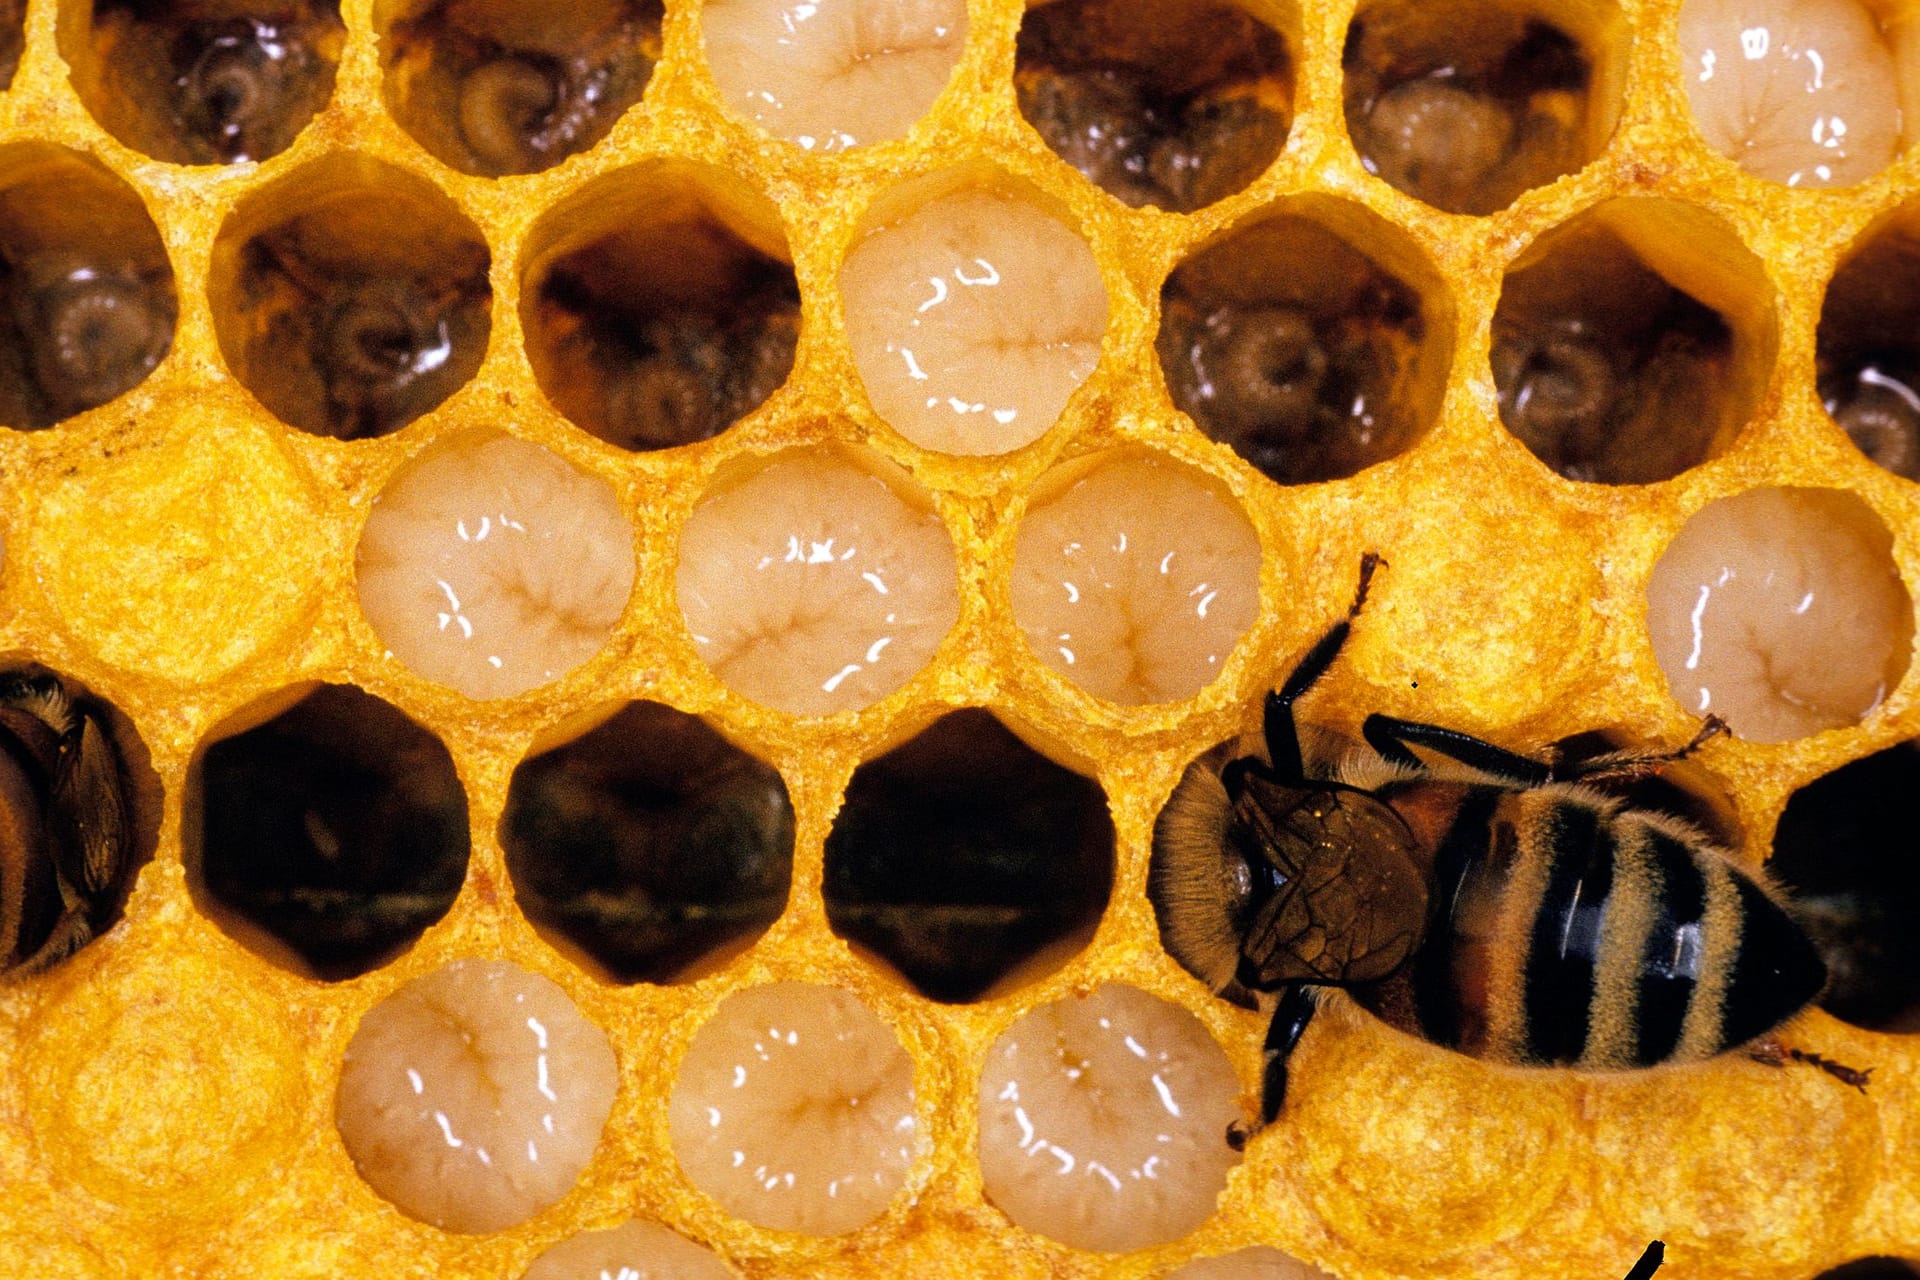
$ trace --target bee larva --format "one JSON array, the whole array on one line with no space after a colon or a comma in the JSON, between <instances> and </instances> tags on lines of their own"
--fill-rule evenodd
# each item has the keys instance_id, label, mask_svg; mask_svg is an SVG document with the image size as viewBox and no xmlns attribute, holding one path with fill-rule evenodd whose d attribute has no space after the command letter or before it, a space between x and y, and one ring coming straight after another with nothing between
<instances>
[{"instance_id":1,"label":"bee larva","mask_svg":"<svg viewBox=\"0 0 1920 1280\"><path fill-rule=\"evenodd\" d=\"M1274 1008L1267 1039L1261 1117L1270 1124L1284 1104L1288 1058L1316 1009L1311 988L1338 987L1392 1026L1467 1055L1514 1065L1610 1070L1699 1061L1745 1044L1763 1062L1807 1061L1860 1088L1867 1074L1761 1039L1820 993L1827 972L1813 945L1770 890L1685 821L1627 804L1613 792L1686 756L1724 728L1716 719L1678 751L1542 763L1444 727L1370 714L1362 729L1369 750L1329 762L1307 756L1292 709L1339 657L1379 559L1366 556L1354 603L1265 702L1266 761L1249 754L1224 763L1219 749L1190 764L1157 822L1148 886L1168 953L1225 998Z\"/></svg>"},{"instance_id":2,"label":"bee larva","mask_svg":"<svg viewBox=\"0 0 1920 1280\"><path fill-rule=\"evenodd\" d=\"M45 969L78 949L109 924L124 897L132 844L125 774L102 718L90 701L73 696L57 676L25 671L0 673L0 972L30 973Z\"/></svg>"}]
</instances>

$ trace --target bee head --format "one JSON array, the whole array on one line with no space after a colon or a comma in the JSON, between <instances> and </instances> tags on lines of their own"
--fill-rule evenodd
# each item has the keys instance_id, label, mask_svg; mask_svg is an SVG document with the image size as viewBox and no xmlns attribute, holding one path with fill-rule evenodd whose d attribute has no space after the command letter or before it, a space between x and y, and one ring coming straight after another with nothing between
<instances>
[{"instance_id":1,"label":"bee head","mask_svg":"<svg viewBox=\"0 0 1920 1280\"><path fill-rule=\"evenodd\" d=\"M1251 1007L1254 999L1235 977L1240 962L1244 913L1252 892L1252 871L1228 833L1232 807L1219 771L1233 744L1225 744L1190 763L1155 825L1148 889L1164 948L1182 967L1226 999Z\"/></svg>"}]
</instances>

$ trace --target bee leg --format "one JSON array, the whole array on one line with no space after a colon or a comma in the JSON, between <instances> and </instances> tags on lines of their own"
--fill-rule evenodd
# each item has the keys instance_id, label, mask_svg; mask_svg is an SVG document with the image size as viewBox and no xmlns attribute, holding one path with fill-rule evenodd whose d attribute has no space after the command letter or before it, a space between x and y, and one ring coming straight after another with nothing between
<instances>
[{"instance_id":1,"label":"bee leg","mask_svg":"<svg viewBox=\"0 0 1920 1280\"><path fill-rule=\"evenodd\" d=\"M1288 1062L1317 1007L1304 985L1290 984L1283 989L1270 1022L1263 1048L1264 1062L1262 1077L1261 1122L1254 1128L1237 1121L1228 1127L1227 1142L1236 1150L1241 1150L1252 1137L1276 1120L1283 1106L1289 1078Z\"/></svg>"},{"instance_id":2,"label":"bee leg","mask_svg":"<svg viewBox=\"0 0 1920 1280\"><path fill-rule=\"evenodd\" d=\"M1790 1047L1772 1037L1757 1042L1749 1048L1748 1056L1752 1061L1775 1068L1784 1067L1789 1061L1814 1067L1865 1094L1873 1068L1862 1070L1849 1067L1816 1053Z\"/></svg>"},{"instance_id":3,"label":"bee leg","mask_svg":"<svg viewBox=\"0 0 1920 1280\"><path fill-rule=\"evenodd\" d=\"M1304 763L1292 711L1293 702L1308 692L1333 664L1350 636L1352 625L1365 604L1372 576L1383 562L1377 553L1369 552L1362 556L1357 590L1345 617L1333 625L1306 653L1277 691L1270 691L1265 701L1263 727L1270 761L1271 777L1296 782L1304 777Z\"/></svg>"},{"instance_id":4,"label":"bee leg","mask_svg":"<svg viewBox=\"0 0 1920 1280\"><path fill-rule=\"evenodd\" d=\"M1650 1242L1643 1254L1626 1276L1624 1280L1650 1280L1664 1262L1664 1243L1658 1240Z\"/></svg>"},{"instance_id":5,"label":"bee leg","mask_svg":"<svg viewBox=\"0 0 1920 1280\"><path fill-rule=\"evenodd\" d=\"M1400 766L1424 771L1428 768L1412 748L1417 747L1457 763L1478 774L1523 788L1540 786L1554 778L1548 765L1460 732L1440 726L1404 720L1376 713L1369 715L1361 727L1364 739L1383 759Z\"/></svg>"},{"instance_id":6,"label":"bee leg","mask_svg":"<svg viewBox=\"0 0 1920 1280\"><path fill-rule=\"evenodd\" d=\"M1611 753L1576 762L1556 764L1552 773L1556 779L1610 782L1629 782L1657 774L1669 766L1687 758L1713 738L1730 732L1727 724L1716 715L1708 715L1693 738L1677 749L1655 753Z\"/></svg>"}]
</instances>

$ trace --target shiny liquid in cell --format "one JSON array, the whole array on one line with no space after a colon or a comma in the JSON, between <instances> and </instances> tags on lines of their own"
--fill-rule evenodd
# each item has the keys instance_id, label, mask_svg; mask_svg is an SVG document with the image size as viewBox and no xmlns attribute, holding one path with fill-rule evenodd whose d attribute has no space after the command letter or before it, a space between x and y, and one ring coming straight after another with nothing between
<instances>
[{"instance_id":1,"label":"shiny liquid in cell","mask_svg":"<svg viewBox=\"0 0 1920 1280\"><path fill-rule=\"evenodd\" d=\"M1907 210L1901 210L1886 224L1875 226L1843 261L1828 286L1817 331L1816 366L1819 394L1826 410L1862 453L1881 467L1910 480L1920 480L1920 241Z\"/></svg>"}]
</instances>

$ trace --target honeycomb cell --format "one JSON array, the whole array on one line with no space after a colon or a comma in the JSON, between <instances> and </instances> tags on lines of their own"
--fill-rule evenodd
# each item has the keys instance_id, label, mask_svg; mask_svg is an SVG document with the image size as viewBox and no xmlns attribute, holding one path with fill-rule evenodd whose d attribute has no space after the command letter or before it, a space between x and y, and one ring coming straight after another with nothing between
<instances>
[{"instance_id":1,"label":"honeycomb cell","mask_svg":"<svg viewBox=\"0 0 1920 1280\"><path fill-rule=\"evenodd\" d=\"M522 1276L522 1280L737 1280L738 1273L712 1252L653 1222L633 1220L612 1229L579 1233L543 1252Z\"/></svg>"},{"instance_id":2,"label":"honeycomb cell","mask_svg":"<svg viewBox=\"0 0 1920 1280\"><path fill-rule=\"evenodd\" d=\"M1655 657L1676 700L1696 715L1718 714L1739 736L1761 742L1782 741L1856 723L1876 708L1907 671L1912 638L1912 603L1892 557L1892 536L1880 518L1857 496L1833 489L1761 488L1710 503L1691 516L1655 565L1647 586L1647 623Z\"/></svg>"},{"instance_id":3,"label":"honeycomb cell","mask_svg":"<svg viewBox=\"0 0 1920 1280\"><path fill-rule=\"evenodd\" d=\"M1920 480L1920 206L1910 205L1876 222L1848 253L1828 286L1817 331L1816 374L1819 393L1826 410L1863 454L1883 468L1911 480Z\"/></svg>"},{"instance_id":4,"label":"honeycomb cell","mask_svg":"<svg viewBox=\"0 0 1920 1280\"><path fill-rule=\"evenodd\" d=\"M1910 799L1920 792L1920 745L1909 741L1847 764L1798 790L1789 800L1775 831L1768 871L1791 895L1795 916L1819 945L1830 975L1819 1004L1844 1021L1878 1031L1920 1032L1920 942L1911 923L1920 916L1920 866L1911 855Z\"/></svg>"},{"instance_id":5,"label":"honeycomb cell","mask_svg":"<svg viewBox=\"0 0 1920 1280\"><path fill-rule=\"evenodd\" d=\"M751 942L781 915L788 897L795 826L786 788L776 771L736 748L697 718L655 703L633 702L588 733L521 763L513 776L499 832L520 908L548 939L616 982L666 982Z\"/></svg>"},{"instance_id":6,"label":"honeycomb cell","mask_svg":"<svg viewBox=\"0 0 1920 1280\"><path fill-rule=\"evenodd\" d=\"M729 995L695 1035L673 1084L668 1106L672 1149L688 1179L727 1212L756 1225L810 1235L832 1235L854 1230L883 1213L924 1144L914 1106L913 1065L891 1029L849 992L833 987L787 982L751 988Z\"/></svg>"},{"instance_id":7,"label":"honeycomb cell","mask_svg":"<svg viewBox=\"0 0 1920 1280\"><path fill-rule=\"evenodd\" d=\"M967 1002L1078 951L1090 938L1112 890L1115 835L1100 786L1036 753L985 710L969 709L950 713L904 744L856 769L825 843L824 897L832 929L886 960L924 994L938 1001Z\"/></svg>"},{"instance_id":8,"label":"honeycomb cell","mask_svg":"<svg viewBox=\"0 0 1920 1280\"><path fill-rule=\"evenodd\" d=\"M1579 169L1603 150L1620 112L1625 41L1622 17L1613 4L1555 7L1556 21L1548 21L1529 6L1510 6L1485 0L1446 0L1442 3L1376 0L1361 7L1350 26L1343 55L1345 119L1361 163L1392 186L1439 209L1456 214L1489 214L1504 209L1524 193Z\"/></svg>"},{"instance_id":9,"label":"honeycomb cell","mask_svg":"<svg viewBox=\"0 0 1920 1280\"><path fill-rule=\"evenodd\" d=\"M700 655L725 683L747 698L792 714L823 715L866 706L898 688L925 666L959 615L957 572L952 539L925 494L911 479L868 451L833 446L791 450L723 474L689 518L680 538L676 576L678 604Z\"/></svg>"},{"instance_id":10,"label":"honeycomb cell","mask_svg":"<svg viewBox=\"0 0 1920 1280\"><path fill-rule=\"evenodd\" d=\"M708 0L699 16L708 64L722 98L731 109L774 135L809 151L832 152L903 136L924 115L946 86L963 52L967 31L966 0L760 0Z\"/></svg>"},{"instance_id":11,"label":"honeycomb cell","mask_svg":"<svg viewBox=\"0 0 1920 1280\"><path fill-rule=\"evenodd\" d=\"M1759 262L1717 218L1664 200L1627 198L1610 202L1546 233L1510 267L1493 321L1490 361L1503 425L1549 468L1570 479L1609 484L1644 484L1669 479L1723 451L1755 411L1771 372L1777 345L1773 291Z\"/></svg>"},{"instance_id":12,"label":"honeycomb cell","mask_svg":"<svg viewBox=\"0 0 1920 1280\"><path fill-rule=\"evenodd\" d=\"M383 53L385 99L395 119L428 153L461 172L490 177L538 173L598 144L643 95L661 53L661 0L571 0L564 4L531 6L511 0L378 0L373 15Z\"/></svg>"},{"instance_id":13,"label":"honeycomb cell","mask_svg":"<svg viewBox=\"0 0 1920 1280\"><path fill-rule=\"evenodd\" d=\"M392 654L416 673L475 698L505 698L554 681L602 650L626 606L637 572L632 528L610 484L537 445L483 428L446 437L418 455L390 479L370 510L356 556L359 601L368 621Z\"/></svg>"},{"instance_id":14,"label":"honeycomb cell","mask_svg":"<svg viewBox=\"0 0 1920 1280\"><path fill-rule=\"evenodd\" d=\"M85 0L62 7L59 42L81 99L106 131L124 144L162 161L199 165L265 160L285 150L330 99L345 37L337 0L200 0L171 4L148 0Z\"/></svg>"},{"instance_id":15,"label":"honeycomb cell","mask_svg":"<svg viewBox=\"0 0 1920 1280\"><path fill-rule=\"evenodd\" d=\"M1058 467L1041 480L1015 541L1011 588L1013 617L1036 656L1084 690L1108 701L1131 705L1180 701L1217 678L1233 648L1258 615L1261 550L1257 534L1233 496L1220 481L1179 463L1146 453L1113 450Z\"/></svg>"},{"instance_id":16,"label":"honeycomb cell","mask_svg":"<svg viewBox=\"0 0 1920 1280\"><path fill-rule=\"evenodd\" d=\"M484 355L490 327L489 253L479 229L436 188L417 177L364 157L339 155L318 161L248 197L221 230L214 244L210 291L219 343L229 367L272 413L298 430L342 440L388 435L433 409L472 377Z\"/></svg>"},{"instance_id":17,"label":"honeycomb cell","mask_svg":"<svg viewBox=\"0 0 1920 1280\"><path fill-rule=\"evenodd\" d=\"M1678 22L1681 74L1695 124L1707 142L1750 173L1797 188L1848 185L1873 176L1891 161L1901 145L1900 85L1893 50L1871 5L1852 0L1684 0Z\"/></svg>"},{"instance_id":18,"label":"honeycomb cell","mask_svg":"<svg viewBox=\"0 0 1920 1280\"><path fill-rule=\"evenodd\" d=\"M1132 987L1107 983L1086 994L1038 1006L1021 1016L990 1048L979 1087L979 1160L986 1197L1018 1226L1080 1249L1115 1253L1150 1247L1187 1235L1208 1219L1239 1155L1227 1142L1227 1126L1239 1118L1239 1083L1226 1056L1193 1014Z\"/></svg>"},{"instance_id":19,"label":"honeycomb cell","mask_svg":"<svg viewBox=\"0 0 1920 1280\"><path fill-rule=\"evenodd\" d=\"M174 275L161 239L138 193L94 159L50 144L27 142L0 148L0 424L26 430L39 430L116 399L146 380L171 348L177 312Z\"/></svg>"},{"instance_id":20,"label":"honeycomb cell","mask_svg":"<svg viewBox=\"0 0 1920 1280\"><path fill-rule=\"evenodd\" d=\"M387 703L352 686L322 685L298 696L286 709L259 708L250 718L259 722L206 747L190 785L187 854L190 880L206 912L240 940L277 962L328 981L359 976L392 960L449 910L464 881L469 849L467 800L448 752L438 738Z\"/></svg>"},{"instance_id":21,"label":"honeycomb cell","mask_svg":"<svg viewBox=\"0 0 1920 1280\"><path fill-rule=\"evenodd\" d=\"M24 24L26 0L0 0L0 92L9 89L24 50L25 40Z\"/></svg>"},{"instance_id":22,"label":"honeycomb cell","mask_svg":"<svg viewBox=\"0 0 1920 1280\"><path fill-rule=\"evenodd\" d=\"M1230 1253L1194 1261L1167 1273L1163 1280L1333 1280L1328 1274L1276 1249L1265 1247L1250 1247Z\"/></svg>"},{"instance_id":23,"label":"honeycomb cell","mask_svg":"<svg viewBox=\"0 0 1920 1280\"><path fill-rule=\"evenodd\" d=\"M481 1234L517 1225L566 1196L592 1158L617 1091L617 1062L606 1037L551 980L500 960L462 959L406 983L365 1013L347 1047L334 1107L338 1131L360 1174L374 1190L410 1216L447 1231Z\"/></svg>"},{"instance_id":24,"label":"honeycomb cell","mask_svg":"<svg viewBox=\"0 0 1920 1280\"><path fill-rule=\"evenodd\" d=\"M1271 164L1286 141L1292 117L1293 72L1288 39L1254 11L1218 0L1060 0L1028 8L1019 31L1014 81L1021 113L1051 149L1106 192L1129 205L1190 212L1242 190Z\"/></svg>"},{"instance_id":25,"label":"honeycomb cell","mask_svg":"<svg viewBox=\"0 0 1920 1280\"><path fill-rule=\"evenodd\" d=\"M1173 401L1210 438L1225 444L1270 478L1284 485L1341 479L1409 449L1438 414L1451 352L1445 286L1400 233L1354 207L1312 199L1228 233L1179 265L1163 286L1156 349Z\"/></svg>"},{"instance_id":26,"label":"honeycomb cell","mask_svg":"<svg viewBox=\"0 0 1920 1280\"><path fill-rule=\"evenodd\" d=\"M1857 1259L1820 1273L1814 1280L1912 1280L1920 1275L1920 1265L1894 1257L1875 1256Z\"/></svg>"},{"instance_id":27,"label":"honeycomb cell","mask_svg":"<svg viewBox=\"0 0 1920 1280\"><path fill-rule=\"evenodd\" d=\"M760 406L789 377L799 334L799 294L777 213L770 202L728 175L674 163L597 182L544 215L530 242L522 312L534 374L547 395L573 421L601 439L631 450L661 449L711 438Z\"/></svg>"},{"instance_id":28,"label":"honeycomb cell","mask_svg":"<svg viewBox=\"0 0 1920 1280\"><path fill-rule=\"evenodd\" d=\"M1106 290L1092 251L1074 228L1010 186L964 187L904 208L909 197L898 196L867 222L872 229L850 250L840 272L840 289L854 361L868 398L880 415L907 439L924 448L962 455L997 455L1030 443L1048 430L1097 363L1110 314Z\"/></svg>"}]
</instances>

